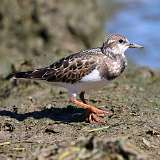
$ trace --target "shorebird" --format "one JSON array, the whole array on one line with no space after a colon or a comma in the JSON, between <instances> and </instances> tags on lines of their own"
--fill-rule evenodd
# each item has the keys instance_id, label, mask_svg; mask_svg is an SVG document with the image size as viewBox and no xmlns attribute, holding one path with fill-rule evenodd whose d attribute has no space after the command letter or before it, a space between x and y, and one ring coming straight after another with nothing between
<instances>
[{"instance_id":1,"label":"shorebird","mask_svg":"<svg viewBox=\"0 0 160 160\"><path fill-rule=\"evenodd\" d=\"M85 92L92 89L98 89L102 87L117 77L123 72L127 65L127 60L125 56L125 51L129 48L142 48L142 46L134 43L130 43L126 37L122 35L118 34L113 34L108 36L106 40L101 47L94 48L77 52L72 54L57 61L47 67L36 69L32 71L20 72L15 73L14 76L16 78L20 78L40 80L44 80L50 82L54 85L60 86L65 88L68 90L69 96L70 101L76 105L85 109L86 109L86 120L90 123L103 123L105 122L103 118L101 118L110 113L109 111L103 110L96 107L87 103L84 97ZM76 99L79 94L80 100Z\"/></svg>"}]
</instances>

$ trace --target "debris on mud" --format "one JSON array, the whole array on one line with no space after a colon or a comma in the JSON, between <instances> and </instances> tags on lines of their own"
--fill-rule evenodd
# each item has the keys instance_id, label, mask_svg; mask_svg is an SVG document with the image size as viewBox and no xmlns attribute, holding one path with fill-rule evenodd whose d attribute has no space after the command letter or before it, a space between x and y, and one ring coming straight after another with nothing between
<instances>
[{"instance_id":1,"label":"debris on mud","mask_svg":"<svg viewBox=\"0 0 160 160\"><path fill-rule=\"evenodd\" d=\"M61 147L57 148L53 146L49 146L48 148L43 148L36 152L35 159L36 160L48 160L52 159L61 160L107 160L143 160L142 156L140 156L140 153L132 146L128 144L127 144L122 140L103 140L99 140L93 136L92 137L86 138L81 139L80 141L75 144L69 146L64 148L65 147Z\"/></svg>"}]
</instances>

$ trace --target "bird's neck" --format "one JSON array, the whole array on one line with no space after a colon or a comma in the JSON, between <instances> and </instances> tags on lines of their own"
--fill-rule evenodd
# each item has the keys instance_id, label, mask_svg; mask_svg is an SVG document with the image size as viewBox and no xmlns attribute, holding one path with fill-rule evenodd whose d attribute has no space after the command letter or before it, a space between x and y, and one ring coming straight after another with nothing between
<instances>
[{"instance_id":1,"label":"bird's neck","mask_svg":"<svg viewBox=\"0 0 160 160\"><path fill-rule=\"evenodd\" d=\"M103 47L102 48L102 53L109 57L118 58L122 57L122 58L126 59L124 52L122 52L118 50L117 49L117 48Z\"/></svg>"},{"instance_id":2,"label":"bird's neck","mask_svg":"<svg viewBox=\"0 0 160 160\"><path fill-rule=\"evenodd\" d=\"M103 54L104 54L108 57L110 57L110 58L115 60L116 61L123 61L125 66L127 66L127 59L123 51L123 53L117 51L116 49L108 47L104 48L102 46L102 50Z\"/></svg>"}]
</instances>

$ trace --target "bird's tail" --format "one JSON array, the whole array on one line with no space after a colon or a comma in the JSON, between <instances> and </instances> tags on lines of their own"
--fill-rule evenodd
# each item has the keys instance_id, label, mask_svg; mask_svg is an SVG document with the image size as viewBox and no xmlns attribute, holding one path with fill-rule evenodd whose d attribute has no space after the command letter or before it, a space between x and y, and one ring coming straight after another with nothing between
<instances>
[{"instance_id":1,"label":"bird's tail","mask_svg":"<svg viewBox=\"0 0 160 160\"><path fill-rule=\"evenodd\" d=\"M13 74L13 77L16 78L26 78L28 79L33 78L31 76L33 72L34 71L28 71L26 72L18 72Z\"/></svg>"},{"instance_id":2,"label":"bird's tail","mask_svg":"<svg viewBox=\"0 0 160 160\"><path fill-rule=\"evenodd\" d=\"M45 68L40 68L42 69L37 69L32 71L20 72L14 73L13 77L15 78L19 78L32 79L36 79L43 80L44 79L44 75L47 71L47 69Z\"/></svg>"}]
</instances>

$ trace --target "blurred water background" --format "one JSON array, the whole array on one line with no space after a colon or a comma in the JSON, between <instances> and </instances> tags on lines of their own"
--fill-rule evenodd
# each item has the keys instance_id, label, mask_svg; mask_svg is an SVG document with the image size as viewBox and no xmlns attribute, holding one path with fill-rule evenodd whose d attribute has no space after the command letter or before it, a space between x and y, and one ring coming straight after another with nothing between
<instances>
[{"instance_id":1,"label":"blurred water background","mask_svg":"<svg viewBox=\"0 0 160 160\"><path fill-rule=\"evenodd\" d=\"M126 35L130 41L136 42L145 46L144 50L135 49L126 51L130 54L127 54L131 62L138 65L150 67L154 69L160 69L160 56L159 52L160 48L160 38L159 34L160 26L160 0L93 0L79 0L75 1L73 0L67 1L63 0L61 1L53 0L43 1L35 0L21 1L17 0L13 1L9 0L1 0L0 11L0 77L6 77L11 73L17 71L29 70L38 67L42 67L52 63L60 58L82 49L87 49L93 47L100 46L105 36L104 29L105 27L105 32L116 33L120 33Z\"/></svg>"},{"instance_id":2,"label":"blurred water background","mask_svg":"<svg viewBox=\"0 0 160 160\"><path fill-rule=\"evenodd\" d=\"M136 42L141 44L145 47L143 51L141 50L128 50L129 54L128 55L131 60L136 64L143 66L148 66L152 68L156 69L160 68L160 33L159 35L160 27L160 0L114 0L114 5L116 4L118 8L106 23L105 27L107 32L116 33L120 33L126 35L130 41Z\"/></svg>"}]
</instances>

